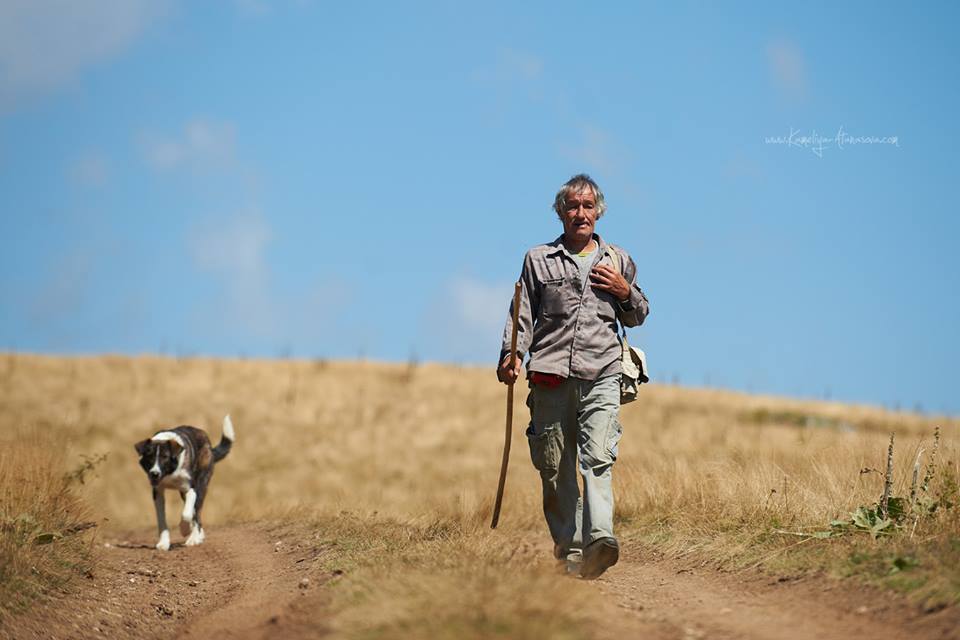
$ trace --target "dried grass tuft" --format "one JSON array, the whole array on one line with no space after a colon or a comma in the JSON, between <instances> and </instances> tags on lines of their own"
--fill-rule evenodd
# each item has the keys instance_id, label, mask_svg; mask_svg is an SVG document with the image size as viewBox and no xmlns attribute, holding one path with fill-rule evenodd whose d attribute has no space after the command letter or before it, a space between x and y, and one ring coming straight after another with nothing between
<instances>
[{"instance_id":1,"label":"dried grass tuft","mask_svg":"<svg viewBox=\"0 0 960 640\"><path fill-rule=\"evenodd\" d=\"M87 508L74 490L75 482L70 474L65 473L64 452L54 441L35 430L15 430L0 439L0 620L23 609L39 596L65 586L71 581L90 570L91 544L89 536L84 534L94 527Z\"/></svg>"}]
</instances>

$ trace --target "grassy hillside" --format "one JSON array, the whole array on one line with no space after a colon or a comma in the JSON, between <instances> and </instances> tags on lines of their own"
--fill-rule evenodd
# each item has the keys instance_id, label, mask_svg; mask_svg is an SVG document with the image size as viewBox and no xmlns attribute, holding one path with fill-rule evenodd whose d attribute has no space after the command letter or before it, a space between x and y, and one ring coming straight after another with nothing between
<instances>
[{"instance_id":1,"label":"grassy hillside","mask_svg":"<svg viewBox=\"0 0 960 640\"><path fill-rule=\"evenodd\" d=\"M394 608L361 604L412 596L400 580L366 580L362 576L405 573L429 588L437 610L458 612L457 599L482 594L507 625L538 617L518 604L518 595L544 584L502 583L487 575L517 562L517 542L547 539L539 508L539 484L523 434L527 416L524 387L516 395L513 454L500 530L487 529L502 447L505 391L490 370L348 362L97 357L75 358L8 355L0 357L0 439L27 433L61 442L65 469L79 469L88 460L96 467L86 475L83 495L103 529L153 531L150 491L131 445L161 428L187 423L204 428L218 441L223 414L230 412L237 430L237 446L215 473L204 520L212 533L220 522L259 519L313 524L354 543L356 565L367 568L352 584L343 624L359 630L412 615L414 605ZM730 567L761 566L773 571L822 571L854 575L909 591L935 605L960 601L960 519L956 508L960 422L831 403L797 401L724 392L651 385L643 388L640 400L623 408L624 436L614 474L619 532L628 543L651 545L671 555L691 554ZM918 452L924 474L937 424L943 429L933 476L921 498L939 502L933 515L908 515L875 538L853 526L830 528L829 523L881 498L890 432L896 433L893 495L907 497ZM577 590L577 597L590 597L573 581L555 581L534 570L528 580L548 582L550 590ZM21 458L0 457L0 481L7 492ZM457 593L446 587L456 579Z\"/></svg>"}]
</instances>

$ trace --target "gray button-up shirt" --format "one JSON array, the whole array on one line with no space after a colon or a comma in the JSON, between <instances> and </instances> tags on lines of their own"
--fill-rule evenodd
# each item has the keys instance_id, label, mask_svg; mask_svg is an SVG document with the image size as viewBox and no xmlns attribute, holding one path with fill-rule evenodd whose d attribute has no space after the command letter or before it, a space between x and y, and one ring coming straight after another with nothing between
<instances>
[{"instance_id":1,"label":"gray button-up shirt","mask_svg":"<svg viewBox=\"0 0 960 640\"><path fill-rule=\"evenodd\" d=\"M592 266L602 263L617 268L608 252L617 252L622 274L630 285L630 298L621 304L608 292L590 287L590 281L584 286L577 263L562 243L562 236L553 242L533 247L526 254L521 275L522 290L519 316L517 349L521 357L529 352L528 371L592 380L602 376L620 373L621 344L618 336L617 321L627 327L641 325L649 312L649 302L636 283L636 265L624 249L607 244L595 233L594 238L599 246ZM504 331L500 361L509 350L512 330L512 302Z\"/></svg>"}]
</instances>

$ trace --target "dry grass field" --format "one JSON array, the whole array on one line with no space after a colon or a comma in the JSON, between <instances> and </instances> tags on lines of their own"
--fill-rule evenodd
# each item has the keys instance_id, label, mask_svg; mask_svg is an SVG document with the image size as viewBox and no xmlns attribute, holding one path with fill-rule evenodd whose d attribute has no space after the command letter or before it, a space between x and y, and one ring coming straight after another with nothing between
<instances>
[{"instance_id":1,"label":"dry grass field","mask_svg":"<svg viewBox=\"0 0 960 640\"><path fill-rule=\"evenodd\" d=\"M501 454L505 392L490 370L434 365L391 365L362 362L286 361L105 357L78 358L7 355L0 357L0 597L0 615L11 621L41 589L67 602L104 560L105 542L131 540L150 546L155 540L150 492L131 445L159 429L185 423L205 428L217 442L223 415L230 412L238 434L234 450L216 469L204 515L208 545L254 526L280 548L311 549L315 575L334 575L302 611L291 605L289 615L316 630L322 612L322 631L345 637L614 637L625 633L609 617L619 610L602 584L560 578L553 564L539 508L539 480L530 464L525 438L525 388L517 387L512 459L500 529L490 531L489 519ZM618 528L627 552L731 572L756 571L828 582L846 577L903 592L930 612L960 603L960 508L956 508L960 422L844 405L652 385L622 411L624 435L615 472ZM935 425L943 429L932 478L921 498L940 502L932 516L905 515L898 529L889 528L876 538L853 527L831 529L829 523L881 498L890 432L896 432L893 496L908 496L917 453L925 475ZM53 532L55 539L39 545L36 536ZM173 523L175 495L168 495L168 513ZM81 533L75 530L90 520L99 526Z\"/></svg>"}]
</instances>

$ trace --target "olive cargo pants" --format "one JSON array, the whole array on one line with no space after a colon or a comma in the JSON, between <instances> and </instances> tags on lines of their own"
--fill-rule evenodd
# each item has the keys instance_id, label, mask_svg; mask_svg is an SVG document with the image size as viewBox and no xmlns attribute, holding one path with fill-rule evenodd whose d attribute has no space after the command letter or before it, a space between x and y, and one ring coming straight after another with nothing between
<instances>
[{"instance_id":1,"label":"olive cargo pants","mask_svg":"<svg viewBox=\"0 0 960 640\"><path fill-rule=\"evenodd\" d=\"M526 402L531 412L531 423L526 432L534 465L540 473L543 491L543 510L555 546L555 553L561 558L599 538L613 536L613 514L612 469L622 431L618 416L620 404L620 375L611 375L592 381L568 378L555 388L533 385ZM584 482L584 494L581 500L577 477L577 466Z\"/></svg>"}]
</instances>

